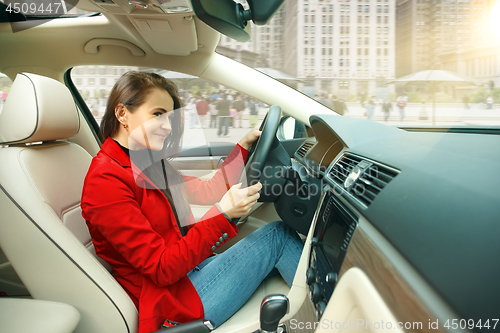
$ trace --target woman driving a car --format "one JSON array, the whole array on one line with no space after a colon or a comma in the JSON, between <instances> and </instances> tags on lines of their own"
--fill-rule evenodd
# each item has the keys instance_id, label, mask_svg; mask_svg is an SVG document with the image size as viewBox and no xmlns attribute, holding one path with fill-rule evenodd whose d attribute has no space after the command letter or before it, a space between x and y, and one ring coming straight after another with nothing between
<instances>
[{"instance_id":1,"label":"woman driving a car","mask_svg":"<svg viewBox=\"0 0 500 333\"><path fill-rule=\"evenodd\" d=\"M206 180L181 175L168 161L179 151L184 126L182 107L176 86L170 81L154 73L128 72L117 81L110 94L101 126L101 132L104 143L91 164L84 183L81 206L97 254L111 265L114 276L135 303L139 313L139 332L150 332L160 328L164 321L183 323L203 318L219 326L235 313L248 299L263 280L276 268L287 283L291 286L303 247L302 241L294 231L281 221L270 223L250 234L221 254L214 255L214 251L237 234L238 228L231 220L247 215L260 197L261 183L246 187L238 182L251 146L261 133L255 129L246 134L232 150L212 179ZM211 209L198 221L194 220L189 204L212 205Z\"/></svg>"}]
</instances>

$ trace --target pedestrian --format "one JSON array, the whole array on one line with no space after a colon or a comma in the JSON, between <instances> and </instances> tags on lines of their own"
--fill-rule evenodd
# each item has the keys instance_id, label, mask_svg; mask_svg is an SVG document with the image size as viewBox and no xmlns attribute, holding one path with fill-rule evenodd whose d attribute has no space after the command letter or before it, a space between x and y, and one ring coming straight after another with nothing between
<instances>
[{"instance_id":1,"label":"pedestrian","mask_svg":"<svg viewBox=\"0 0 500 333\"><path fill-rule=\"evenodd\" d=\"M236 111L236 112L233 118L234 120L233 127L235 127L236 129L238 119L239 121L239 127L242 128L242 114L245 108L245 104L241 96L242 95L238 95L232 106Z\"/></svg>"},{"instance_id":2,"label":"pedestrian","mask_svg":"<svg viewBox=\"0 0 500 333\"><path fill-rule=\"evenodd\" d=\"M326 94L322 93L319 95L318 102L319 102L329 108L332 109L334 108L333 104L331 100L325 97Z\"/></svg>"},{"instance_id":3,"label":"pedestrian","mask_svg":"<svg viewBox=\"0 0 500 333\"><path fill-rule=\"evenodd\" d=\"M342 105L341 104L340 100L338 100L336 95L332 95L331 97L331 101L332 109L337 113L341 115L345 114L344 113L344 110Z\"/></svg>"},{"instance_id":4,"label":"pedestrian","mask_svg":"<svg viewBox=\"0 0 500 333\"><path fill-rule=\"evenodd\" d=\"M187 100L186 106L185 107L186 113L189 117L189 128L195 128L199 125L199 121L197 112L196 107L196 98L194 97L189 97L185 100Z\"/></svg>"},{"instance_id":5,"label":"pedestrian","mask_svg":"<svg viewBox=\"0 0 500 333\"><path fill-rule=\"evenodd\" d=\"M470 108L468 101L469 103L469 99L467 95L465 95L462 100L464 104L464 108L465 110L469 110Z\"/></svg>"},{"instance_id":6,"label":"pedestrian","mask_svg":"<svg viewBox=\"0 0 500 333\"><path fill-rule=\"evenodd\" d=\"M345 99L340 99L339 102L340 102L340 106L342 110L343 114L348 113L348 108L345 101L343 100Z\"/></svg>"},{"instance_id":7,"label":"pedestrian","mask_svg":"<svg viewBox=\"0 0 500 333\"><path fill-rule=\"evenodd\" d=\"M407 105L407 103L404 97L403 96L399 96L397 99L397 101L396 105L399 111L400 117L400 121L403 122L405 115L405 108Z\"/></svg>"},{"instance_id":8,"label":"pedestrian","mask_svg":"<svg viewBox=\"0 0 500 333\"><path fill-rule=\"evenodd\" d=\"M216 107L217 101L218 100L212 100L210 104L209 103L210 122L209 127L212 128L217 128L217 119L218 111Z\"/></svg>"},{"instance_id":9,"label":"pedestrian","mask_svg":"<svg viewBox=\"0 0 500 333\"><path fill-rule=\"evenodd\" d=\"M489 96L486 100L487 109L493 109L493 100L492 96Z\"/></svg>"},{"instance_id":10,"label":"pedestrian","mask_svg":"<svg viewBox=\"0 0 500 333\"><path fill-rule=\"evenodd\" d=\"M231 103L227 98L226 94L224 93L222 94L221 95L221 99L217 102L216 107L218 111L218 117L219 121L218 134L219 138L222 134L225 138L229 136L229 128L231 119L230 114L230 107Z\"/></svg>"},{"instance_id":11,"label":"pedestrian","mask_svg":"<svg viewBox=\"0 0 500 333\"><path fill-rule=\"evenodd\" d=\"M218 101L221 97L219 93L220 92L215 92L211 97L212 100L214 101Z\"/></svg>"},{"instance_id":12,"label":"pedestrian","mask_svg":"<svg viewBox=\"0 0 500 333\"><path fill-rule=\"evenodd\" d=\"M368 120L372 121L374 116L375 106L375 96L373 96L366 102L365 106L366 114Z\"/></svg>"},{"instance_id":13,"label":"pedestrian","mask_svg":"<svg viewBox=\"0 0 500 333\"><path fill-rule=\"evenodd\" d=\"M391 111L393 107L391 102L387 99L384 99L382 103L382 108L381 106L382 111L384 114L384 121L387 122L389 118L390 112Z\"/></svg>"},{"instance_id":14,"label":"pedestrian","mask_svg":"<svg viewBox=\"0 0 500 333\"><path fill-rule=\"evenodd\" d=\"M98 99L97 98L93 100L91 104L91 111L94 117L98 117L99 115L100 104Z\"/></svg>"},{"instance_id":15,"label":"pedestrian","mask_svg":"<svg viewBox=\"0 0 500 333\"><path fill-rule=\"evenodd\" d=\"M256 104L254 99L252 99L251 98L249 107L250 111L249 120L250 124L250 128L254 128L256 125L258 121L258 112L259 106Z\"/></svg>"},{"instance_id":16,"label":"pedestrian","mask_svg":"<svg viewBox=\"0 0 500 333\"><path fill-rule=\"evenodd\" d=\"M423 99L421 103L422 103L419 115L419 120L429 120L429 117L427 111L426 105L426 101L424 100Z\"/></svg>"},{"instance_id":17,"label":"pedestrian","mask_svg":"<svg viewBox=\"0 0 500 333\"><path fill-rule=\"evenodd\" d=\"M0 106L4 107L2 106L4 105L7 98L8 94L9 93L5 92L0 91Z\"/></svg>"},{"instance_id":18,"label":"pedestrian","mask_svg":"<svg viewBox=\"0 0 500 333\"><path fill-rule=\"evenodd\" d=\"M198 102L196 102L196 108L199 119L200 125L201 123L201 128L205 128L206 120L209 107L207 100L198 96Z\"/></svg>"}]
</instances>

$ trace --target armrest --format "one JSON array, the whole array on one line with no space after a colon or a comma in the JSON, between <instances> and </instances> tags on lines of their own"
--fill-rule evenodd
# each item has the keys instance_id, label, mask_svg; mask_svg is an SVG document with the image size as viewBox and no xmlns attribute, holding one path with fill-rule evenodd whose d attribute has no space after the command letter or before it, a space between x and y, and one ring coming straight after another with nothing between
<instances>
[{"instance_id":1,"label":"armrest","mask_svg":"<svg viewBox=\"0 0 500 333\"><path fill-rule=\"evenodd\" d=\"M0 332L19 333L26 332L31 325L36 332L67 333L73 332L80 320L80 314L74 307L63 303L48 301L29 299L7 298L0 298Z\"/></svg>"},{"instance_id":2,"label":"armrest","mask_svg":"<svg viewBox=\"0 0 500 333\"><path fill-rule=\"evenodd\" d=\"M199 320L174 326L173 327L163 328L151 333L210 333L213 329L213 324L207 320L201 319Z\"/></svg>"}]
</instances>

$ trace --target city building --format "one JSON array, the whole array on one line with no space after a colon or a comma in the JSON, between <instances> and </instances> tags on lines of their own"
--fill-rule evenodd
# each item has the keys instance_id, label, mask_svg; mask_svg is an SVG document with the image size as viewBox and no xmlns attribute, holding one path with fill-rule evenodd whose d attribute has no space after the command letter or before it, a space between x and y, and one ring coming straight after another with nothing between
<instances>
[{"instance_id":1,"label":"city building","mask_svg":"<svg viewBox=\"0 0 500 333\"><path fill-rule=\"evenodd\" d=\"M287 2L265 26L257 26L251 22L252 39L248 42L240 42L222 35L217 48L217 52L238 61L255 68L261 67L266 68L272 68L278 70L283 70L284 42L283 37L285 10Z\"/></svg>"},{"instance_id":2,"label":"city building","mask_svg":"<svg viewBox=\"0 0 500 333\"><path fill-rule=\"evenodd\" d=\"M297 49L296 60L289 58L285 60L286 64L285 71L304 80L304 90L312 94L334 94L345 99L355 99L359 96L367 97L374 95L381 97L388 97L389 89L385 86L385 82L394 78L395 72L395 0L342 1L334 0L298 0L286 2L290 9L287 13L287 25L291 20L290 15L296 14L295 24L297 30L285 33L285 45L289 43ZM292 66L296 67L296 74L292 72Z\"/></svg>"},{"instance_id":3,"label":"city building","mask_svg":"<svg viewBox=\"0 0 500 333\"><path fill-rule=\"evenodd\" d=\"M79 66L72 69L72 79L82 96L86 99L92 98L99 99L107 97L113 86L120 76L126 72L132 70L138 70L138 67L116 66Z\"/></svg>"},{"instance_id":4,"label":"city building","mask_svg":"<svg viewBox=\"0 0 500 333\"><path fill-rule=\"evenodd\" d=\"M105 107L107 98L113 86L120 76L126 72L132 70L138 70L140 67L116 66L79 66L72 69L72 79L79 92L86 102L94 116L99 116L103 112L103 108Z\"/></svg>"},{"instance_id":5,"label":"city building","mask_svg":"<svg viewBox=\"0 0 500 333\"><path fill-rule=\"evenodd\" d=\"M475 37L472 42L467 45L441 53L439 57L443 69L459 73L480 80L485 83L489 89L500 88L500 23L497 22L500 18L500 2L488 1L483 3L479 1L474 11L480 13L475 16L476 21L472 22L472 26L476 28ZM478 6L483 4L483 8ZM497 6L495 10L493 6Z\"/></svg>"},{"instance_id":6,"label":"city building","mask_svg":"<svg viewBox=\"0 0 500 333\"><path fill-rule=\"evenodd\" d=\"M418 71L430 69L446 69L443 62L449 63L451 54L461 54L472 49L482 48L491 42L491 37L489 25L489 16L492 0L397 0L396 18L396 77L401 77ZM459 70L457 66L448 64L446 68Z\"/></svg>"},{"instance_id":7,"label":"city building","mask_svg":"<svg viewBox=\"0 0 500 333\"><path fill-rule=\"evenodd\" d=\"M252 26L252 41L245 44L222 37L219 45L221 53L231 56L226 47L237 51L233 56L243 58L243 50L258 54L253 67L268 67L282 71L301 80L297 87L309 95L336 95L345 99L355 99L359 96L367 97L373 95L380 97L388 97L390 91L384 83L395 78L395 0L370 0L366 1L336 0L288 0L273 19L265 26Z\"/></svg>"}]
</instances>

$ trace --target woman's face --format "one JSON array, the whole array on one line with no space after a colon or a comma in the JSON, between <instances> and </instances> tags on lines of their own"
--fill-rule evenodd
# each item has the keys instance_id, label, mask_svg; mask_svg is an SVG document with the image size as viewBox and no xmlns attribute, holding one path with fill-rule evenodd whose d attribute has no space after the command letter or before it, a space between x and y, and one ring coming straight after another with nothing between
<instances>
[{"instance_id":1,"label":"woman's face","mask_svg":"<svg viewBox=\"0 0 500 333\"><path fill-rule=\"evenodd\" d=\"M128 140L128 148L134 150L139 150L148 148L152 150L158 151L162 149L166 139L171 131L171 120L174 115L174 102L169 93L161 89L155 88L149 94L145 103L140 106L132 113L126 108L125 115L128 126L129 135Z\"/></svg>"}]
</instances>

